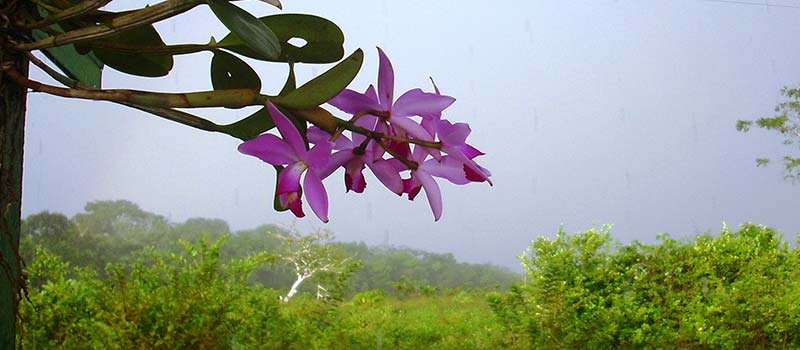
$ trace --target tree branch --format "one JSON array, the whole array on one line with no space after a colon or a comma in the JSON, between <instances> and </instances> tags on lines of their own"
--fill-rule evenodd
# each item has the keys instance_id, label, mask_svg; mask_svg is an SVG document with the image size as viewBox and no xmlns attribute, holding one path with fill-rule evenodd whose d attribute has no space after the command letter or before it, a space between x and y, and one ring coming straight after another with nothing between
<instances>
[{"instance_id":1,"label":"tree branch","mask_svg":"<svg viewBox=\"0 0 800 350\"><path fill-rule=\"evenodd\" d=\"M187 44L175 45L153 46L144 46L117 44L109 42L90 42L83 45L89 48L95 48L108 49L131 55L138 54L152 54L175 55L190 54L205 51L213 50L219 48L215 41L211 41L207 44Z\"/></svg>"},{"instance_id":2,"label":"tree branch","mask_svg":"<svg viewBox=\"0 0 800 350\"><path fill-rule=\"evenodd\" d=\"M255 90L247 89L235 89L186 93L160 93L144 91L119 89L107 90L90 90L63 88L50 85L28 79L15 70L3 67L3 72L18 84L37 92L42 92L63 97L107 101L148 107L163 108L198 108L215 107L238 108L256 105L264 105L268 100L269 96L261 95Z\"/></svg>"},{"instance_id":3,"label":"tree branch","mask_svg":"<svg viewBox=\"0 0 800 350\"><path fill-rule=\"evenodd\" d=\"M108 4L112 0L86 0L88 1L83 1L72 7L58 13L49 16L39 21L31 23L23 23L17 26L23 29L32 29L44 27L58 22L64 20L76 17L84 14L90 11L95 10Z\"/></svg>"},{"instance_id":4,"label":"tree branch","mask_svg":"<svg viewBox=\"0 0 800 350\"><path fill-rule=\"evenodd\" d=\"M160 3L121 15L113 19L108 23L101 23L95 26L78 29L42 39L32 43L23 43L15 45L15 49L21 51L29 51L82 42L100 39L132 28L157 22L174 16L189 10L202 3L202 0L167 0Z\"/></svg>"},{"instance_id":5,"label":"tree branch","mask_svg":"<svg viewBox=\"0 0 800 350\"><path fill-rule=\"evenodd\" d=\"M171 109L149 107L128 103L116 102L132 108L138 109L165 119L203 130L208 131L220 132L220 126L206 119L184 112ZM53 78L66 86L73 88L88 90L94 89L61 74L38 59L35 55L28 53L28 56L31 62Z\"/></svg>"}]
</instances>

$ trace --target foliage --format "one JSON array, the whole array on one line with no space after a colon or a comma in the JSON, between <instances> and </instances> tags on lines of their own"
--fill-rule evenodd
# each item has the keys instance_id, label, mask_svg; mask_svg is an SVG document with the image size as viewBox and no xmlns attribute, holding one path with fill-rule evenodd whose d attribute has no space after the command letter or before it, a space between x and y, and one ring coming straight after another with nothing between
<instances>
[{"instance_id":1,"label":"foliage","mask_svg":"<svg viewBox=\"0 0 800 350\"><path fill-rule=\"evenodd\" d=\"M315 283L301 285L299 291L317 293L317 283L327 289L329 297L336 299L348 297L353 292L381 289L388 293L402 294L407 293L395 287L401 282L412 295L425 287L431 292L458 288L477 289L490 289L500 286L506 286L518 279L518 275L497 266L460 263L450 254L439 254L406 248L388 247L369 247L362 243L349 243L331 242L332 236L325 237L312 235L304 237L295 231L273 225L264 225L254 229L232 232L225 221L217 219L191 218L181 223L170 223L162 216L143 210L129 200L89 202L86 206L87 212L77 214L71 219L59 213L44 212L31 215L23 221L22 252L27 262L34 258L34 246L39 245L74 266L89 267L103 277L106 273L105 267L107 263L127 264L135 261L144 249L151 247L164 254L183 253L183 248L178 242L182 240L196 245L201 239L216 240L229 236L225 245L220 248L220 257L224 263L264 252L287 257L305 240L314 251L311 255L322 254L341 262L334 273L321 273L310 279ZM250 273L250 281L272 289L287 290L296 279L295 267L285 259L278 263L260 266ZM311 243L313 237L322 239Z\"/></svg>"},{"instance_id":2,"label":"foliage","mask_svg":"<svg viewBox=\"0 0 800 350\"><path fill-rule=\"evenodd\" d=\"M40 251L28 271L32 278L46 280L43 285L30 293L30 301L22 307L21 314L26 323L22 341L27 349L231 349L264 347L277 348L294 335L281 333L288 329L277 307L278 297L276 293L259 287L248 287L247 276L257 266L269 261L271 257L263 255L221 264L219 260L219 252L222 241L211 244L202 241L196 246L186 244L184 254L164 256L153 252L148 257L128 266L110 264L107 270L109 278L101 281L91 270L72 267L45 251Z\"/></svg>"},{"instance_id":3,"label":"foliage","mask_svg":"<svg viewBox=\"0 0 800 350\"><path fill-rule=\"evenodd\" d=\"M504 268L488 264L471 264L458 262L452 254L447 253L441 254L406 248L388 246L370 247L364 244L346 243L341 247L356 259L363 262L363 267L356 272L351 280L353 288L358 291L364 291L379 289L389 292L396 292L402 294L404 290L416 290L427 287L443 290L460 288L465 289L485 289L504 288L519 279L519 275Z\"/></svg>"},{"instance_id":4,"label":"foliage","mask_svg":"<svg viewBox=\"0 0 800 350\"><path fill-rule=\"evenodd\" d=\"M352 99L354 92L345 89L359 73L363 60L363 50L357 49L345 58L344 35L334 22L305 14L278 14L259 18L228 0L165 0L137 8L117 12L104 9L112 0L29 0L4 2L0 12L4 24L0 33L0 86L4 100L2 158L0 165L4 208L0 263L6 266L8 281L0 286L0 294L11 296L11 306L0 311L0 347L13 347L18 304L24 284L19 255L24 103L27 90L63 97L113 102L203 131L223 133L243 141L239 150L273 165L279 178L275 194L275 210L291 210L296 216L303 217L301 197L305 198L321 221L328 222L328 198L322 180L341 167L348 169L344 179L351 183L355 173L370 168L393 191L413 199L423 187L437 221L442 213L441 193L433 175L462 186L470 182L489 182L490 173L472 159L484 154L466 143L470 125L442 120L442 112L456 99L442 95L434 85L435 93L415 89L393 101L394 74L387 57L381 49L378 89ZM102 70L106 67L139 77L164 77L176 66L174 56L204 52L214 53L209 69L213 88L207 91L175 93L102 88ZM136 207L122 207L130 216L104 212L104 202L97 208L87 208L92 214L74 219L85 231L78 231L80 237L92 232L98 249L108 254L95 262L132 252L133 243L119 251L106 250L106 239L127 240L117 232L169 230L166 220L160 217L140 217ZM167 45L153 23L179 16L201 5L208 6L217 19L230 31L220 42L211 37L208 43ZM238 56L288 65L288 73L281 91L263 95L261 80L256 71ZM221 125L195 114L193 110L210 107L240 108L259 105L262 109L234 123ZM295 78L295 63L337 63L328 70L299 87ZM30 62L62 86L31 80L28 73ZM349 115L343 120L320 106L328 102ZM362 141L345 149L334 144L337 138ZM362 178L353 190L360 193L365 186ZM281 10L280 0L263 0ZM291 39L302 39L308 45L294 46ZM267 132L277 126L283 139ZM46 56L52 64L45 63L35 53ZM315 131L324 133L324 137L314 137Z\"/></svg>"},{"instance_id":5,"label":"foliage","mask_svg":"<svg viewBox=\"0 0 800 350\"><path fill-rule=\"evenodd\" d=\"M690 241L677 241L663 234L660 244L648 245L636 243L623 247L612 243L608 228L569 235L562 231L553 239L541 237L535 240L522 259L528 274L528 283L516 286L506 293L489 295L490 304L512 340L530 349L594 348L599 349L667 349L680 348L703 349L782 349L800 347L800 255L796 248L790 248L774 230L748 223L735 232L725 227L717 238L705 234Z\"/></svg>"},{"instance_id":6,"label":"foliage","mask_svg":"<svg viewBox=\"0 0 800 350\"><path fill-rule=\"evenodd\" d=\"M794 151L798 151L797 147L800 147L800 88L785 88L781 90L782 95L788 100L777 105L775 108L776 115L771 117L765 117L754 120L738 120L736 126L737 130L747 133L754 124L760 128L767 130L777 131L784 138L783 143L788 146ZM783 161L786 174L785 178L794 182L800 181L800 155L796 155L791 151L789 155L784 156ZM766 166L771 160L767 158L757 158L757 166Z\"/></svg>"},{"instance_id":7,"label":"foliage","mask_svg":"<svg viewBox=\"0 0 800 350\"><path fill-rule=\"evenodd\" d=\"M29 79L26 69L4 66L0 72L7 81L30 90L58 96L116 103L203 131L223 133L243 141L238 150L272 165L278 175L274 201L276 211L290 210L298 217L303 217L302 197L323 222L328 222L328 197L322 181L341 167L346 169L347 190L362 193L366 185L362 173L365 168L371 170L389 190L412 199L424 188L437 221L442 213L441 194L433 176L461 185L473 182L491 182L489 171L479 166L473 159L484 154L465 142L470 130L468 123L454 123L442 118L443 111L456 101L433 86L435 93L413 88L394 101L394 70L383 50L378 49L379 67L377 92L373 87L363 94L346 89L360 71L365 54L360 48L345 56L345 35L336 23L314 15L278 13L258 18L229 0L166 0L141 8L118 12L102 9L112 0L33 0L13 3L0 11L7 23L0 42L9 43L1 48L25 58L63 86L54 86ZM211 91L168 93L123 89L102 89L102 70L106 67L139 77L164 77L175 67L175 56L212 52L209 68ZM218 41L212 36L207 43L166 44L153 23L179 16L198 6L208 6L216 18L230 31ZM280 92L262 93L262 78L250 64L252 60L288 65L288 73ZM221 125L195 114L196 109L211 107L240 108L257 105L261 110L231 124ZM295 68L300 64L336 64L301 86L297 85ZM324 108L325 103L338 109L347 117L338 117ZM32 53L42 52L54 65L47 64ZM283 9L277 0L269 0L270 5ZM276 127L281 137L269 131ZM294 45L294 40L304 41L303 45Z\"/></svg>"},{"instance_id":8,"label":"foliage","mask_svg":"<svg viewBox=\"0 0 800 350\"><path fill-rule=\"evenodd\" d=\"M352 300L340 306L334 315L336 322L326 329L316 348L323 349L426 349L498 349L502 339L500 330L480 292L461 292L440 296L417 296L407 299L381 298L379 292L366 292L355 296Z\"/></svg>"},{"instance_id":9,"label":"foliage","mask_svg":"<svg viewBox=\"0 0 800 350\"><path fill-rule=\"evenodd\" d=\"M513 284L507 291L488 289L460 289L428 284L422 277L447 276L446 270L460 265L432 264L426 254L448 261L451 256L394 248L369 249L364 244L336 244L341 251L357 252L366 259L361 272L381 260L386 274L361 275L350 268L323 283L359 291L348 298L344 292L330 298L315 298L313 287L285 302L279 302L292 278L292 271L273 290L254 278L280 263L284 246L278 235L292 234L270 225L228 236L212 243L194 236L194 243L182 242L180 251L148 249L107 266L103 274L64 261L41 247L31 253L33 261L28 268L31 301L22 307L25 321L24 346L33 349L417 349L790 349L800 347L800 248L790 247L775 230L747 223L735 231L724 228L721 233L680 240L661 235L657 244L620 244L612 241L609 226L572 235L560 230L554 238L538 237L521 258L527 273L525 282ZM52 232L41 227L70 227L58 214L40 213L25 228L37 232ZM363 285L377 285L388 279L390 288L365 290L350 284L360 278ZM192 220L192 224L205 223L220 230L226 227L216 220ZM384 268L397 263L396 270ZM365 280L373 275L379 282Z\"/></svg>"},{"instance_id":10,"label":"foliage","mask_svg":"<svg viewBox=\"0 0 800 350\"><path fill-rule=\"evenodd\" d=\"M224 264L220 262L220 252L224 239L211 244L201 240L196 246L186 243L182 254L162 254L152 251L130 265L110 264L107 269L108 278L102 279L90 269L75 267L40 249L28 271L37 286L31 290L30 301L22 307L22 316L26 321L22 344L29 349L369 349L377 347L400 349L497 349L499 331L481 292L455 292L439 296L413 295L403 300L386 297L384 291L376 290L356 294L350 301L340 302L300 295L287 303L279 303L280 295L277 291L246 283L254 268L279 258L268 254L262 254Z\"/></svg>"}]
</instances>

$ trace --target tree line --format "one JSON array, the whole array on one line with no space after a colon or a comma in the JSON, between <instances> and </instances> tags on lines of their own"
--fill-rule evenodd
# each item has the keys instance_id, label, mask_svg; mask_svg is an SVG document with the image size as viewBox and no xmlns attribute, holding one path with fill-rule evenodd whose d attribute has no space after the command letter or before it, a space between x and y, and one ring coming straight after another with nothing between
<instances>
[{"instance_id":1,"label":"tree line","mask_svg":"<svg viewBox=\"0 0 800 350\"><path fill-rule=\"evenodd\" d=\"M233 232L223 219L192 218L180 223L173 223L163 216L143 210L133 202L122 200L89 202L85 207L85 211L70 218L62 214L45 211L28 216L22 223L21 251L26 261L32 261L36 245L40 246L74 266L89 267L104 277L108 263L124 264L134 262L148 246L163 253L183 253L182 242L196 244L201 239L211 242L226 238L220 249L220 258L225 262L266 252L280 258L253 271L249 282L280 290L288 290L296 279L295 267L288 260L289 252L300 249L286 240L294 236L296 244L302 236L290 228L268 224L252 229ZM348 283L345 287L347 293L381 289L388 293L405 293L416 290L442 290L459 288L474 289L489 289L507 286L519 279L519 275L507 269L488 264L470 264L458 262L452 254L433 253L409 248L386 246L371 247L363 243L334 242L332 234L327 233L313 244L319 248L314 251L315 259L333 258L343 262L332 275L347 274ZM315 292L313 283L301 286L301 290ZM337 279L324 273L316 278Z\"/></svg>"}]
</instances>

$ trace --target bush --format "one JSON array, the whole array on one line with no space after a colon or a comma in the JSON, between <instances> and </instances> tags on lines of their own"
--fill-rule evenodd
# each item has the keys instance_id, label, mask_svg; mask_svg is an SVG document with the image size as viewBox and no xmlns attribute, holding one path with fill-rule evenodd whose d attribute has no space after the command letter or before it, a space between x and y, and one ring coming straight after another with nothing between
<instances>
[{"instance_id":1,"label":"bush","mask_svg":"<svg viewBox=\"0 0 800 350\"><path fill-rule=\"evenodd\" d=\"M698 236L692 241L676 241L663 234L660 244L650 245L635 243L622 247L611 241L608 227L572 235L560 231L555 239L537 238L522 259L530 281L505 293L489 295L490 305L515 344L533 349L589 348L600 349L669 349L680 348L703 349L780 349L800 347L800 256L797 249L791 249L776 232L766 227L747 224L734 233L725 227L718 237Z\"/></svg>"}]
</instances>

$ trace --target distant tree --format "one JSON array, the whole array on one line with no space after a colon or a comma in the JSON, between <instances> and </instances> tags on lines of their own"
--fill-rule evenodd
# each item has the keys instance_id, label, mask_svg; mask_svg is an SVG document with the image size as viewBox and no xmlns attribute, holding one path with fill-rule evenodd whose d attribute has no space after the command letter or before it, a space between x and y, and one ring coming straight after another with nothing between
<instances>
[{"instance_id":1,"label":"distant tree","mask_svg":"<svg viewBox=\"0 0 800 350\"><path fill-rule=\"evenodd\" d=\"M144 211L135 203L125 200L118 200L110 201L107 200L103 201L95 201L88 203L85 207L86 213L78 214L73 218L80 230L81 234L91 233L101 235L114 235L118 236L157 231L166 231L170 229L170 225L167 219L159 215Z\"/></svg>"},{"instance_id":2,"label":"distant tree","mask_svg":"<svg viewBox=\"0 0 800 350\"><path fill-rule=\"evenodd\" d=\"M788 99L775 107L776 116L766 117L754 120L739 120L736 126L737 130L747 133L754 124L759 127L766 130L773 130L779 132L784 139L783 143L791 148L795 153L784 156L783 161L786 173L785 178L795 183L800 181L800 88L783 88L780 93ZM765 166L770 162L770 158L756 158L757 166Z\"/></svg>"},{"instance_id":3,"label":"distant tree","mask_svg":"<svg viewBox=\"0 0 800 350\"><path fill-rule=\"evenodd\" d=\"M48 211L44 211L39 213L28 216L22 223L21 229L22 235L22 244L21 254L27 259L32 258L35 245L41 245L47 248L51 252L62 257L65 261L72 262L85 256L86 252L76 248L76 244L79 238L76 226L71 220L61 213L52 213Z\"/></svg>"},{"instance_id":4,"label":"distant tree","mask_svg":"<svg viewBox=\"0 0 800 350\"><path fill-rule=\"evenodd\" d=\"M298 291L301 284L308 279L322 274L335 275L347 272L348 268L348 259L338 247L330 243L334 236L330 231L318 231L305 237L296 231L292 230L285 234L277 237L284 241L284 248L281 257L294 269L295 279L286 295L281 298L285 301L290 300ZM318 297L326 296L328 289L318 282L317 289Z\"/></svg>"},{"instance_id":5,"label":"distant tree","mask_svg":"<svg viewBox=\"0 0 800 350\"><path fill-rule=\"evenodd\" d=\"M44 211L39 213L31 215L23 222L22 231L25 236L41 238L48 238L63 239L68 235L74 234L76 230L74 223L64 215L60 213L52 213L48 211Z\"/></svg>"}]
</instances>

